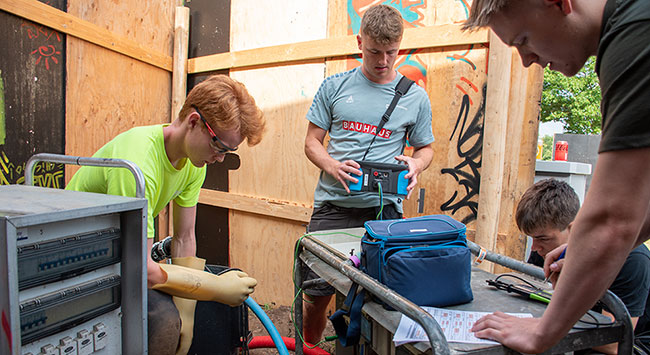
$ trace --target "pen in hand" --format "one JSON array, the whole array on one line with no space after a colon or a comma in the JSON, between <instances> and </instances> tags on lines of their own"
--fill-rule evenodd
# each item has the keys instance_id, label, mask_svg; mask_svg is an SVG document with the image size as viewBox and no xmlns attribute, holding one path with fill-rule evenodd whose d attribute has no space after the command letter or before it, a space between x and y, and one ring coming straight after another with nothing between
<instances>
[{"instance_id":1,"label":"pen in hand","mask_svg":"<svg viewBox=\"0 0 650 355\"><path fill-rule=\"evenodd\" d=\"M556 260L556 262L564 258L565 257L566 249L567 248L565 248ZM554 273L555 272L551 271L548 276L548 277L545 278L544 283L548 283L549 282L551 278Z\"/></svg>"}]
</instances>

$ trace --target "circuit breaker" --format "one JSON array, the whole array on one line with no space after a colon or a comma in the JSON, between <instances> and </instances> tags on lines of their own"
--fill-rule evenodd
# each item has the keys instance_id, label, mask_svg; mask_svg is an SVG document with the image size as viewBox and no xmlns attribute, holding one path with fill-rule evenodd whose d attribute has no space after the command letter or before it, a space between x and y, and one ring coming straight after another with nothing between
<instances>
[{"instance_id":1,"label":"circuit breaker","mask_svg":"<svg viewBox=\"0 0 650 355\"><path fill-rule=\"evenodd\" d=\"M0 186L0 303L2 322L0 336L0 354L26 354L141 354L146 352L147 333L146 324L146 227L147 205L144 199L18 185Z\"/></svg>"}]
</instances>

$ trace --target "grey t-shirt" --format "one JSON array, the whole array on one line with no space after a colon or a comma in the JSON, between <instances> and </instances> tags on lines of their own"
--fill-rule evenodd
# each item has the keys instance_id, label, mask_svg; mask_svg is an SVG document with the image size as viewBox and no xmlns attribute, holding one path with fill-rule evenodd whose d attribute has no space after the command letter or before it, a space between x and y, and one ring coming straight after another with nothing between
<instances>
[{"instance_id":1,"label":"grey t-shirt","mask_svg":"<svg viewBox=\"0 0 650 355\"><path fill-rule=\"evenodd\" d=\"M380 120L395 94L395 88L402 76L398 72L393 82L386 84L377 84L366 78L360 67L346 72L336 74L325 79L321 85L306 116L309 121L328 132L330 139L326 150L331 157L339 161L351 159L357 161L361 160L372 139ZM399 163L393 158L403 153L407 138L411 146L420 147L430 144L434 141L431 125L432 115L430 102L424 89L417 85L412 85L408 92L399 101L389 120L378 134L365 160L386 163ZM379 193L365 192L352 192L348 194L342 185L330 175L321 171L314 197L314 207L321 207L326 201L342 207L362 208L380 206ZM402 213L401 197L395 195L384 194L384 205L392 203Z\"/></svg>"}]
</instances>

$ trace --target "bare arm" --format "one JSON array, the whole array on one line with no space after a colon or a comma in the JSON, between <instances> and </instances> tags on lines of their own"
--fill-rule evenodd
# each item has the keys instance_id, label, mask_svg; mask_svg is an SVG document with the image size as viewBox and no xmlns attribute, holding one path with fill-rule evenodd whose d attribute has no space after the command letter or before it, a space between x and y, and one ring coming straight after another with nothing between
<instances>
[{"instance_id":1,"label":"bare arm","mask_svg":"<svg viewBox=\"0 0 650 355\"><path fill-rule=\"evenodd\" d=\"M584 203L571 228L565 261L551 302L541 319L516 320L502 314L489 315L478 321L472 330L479 336L494 339L513 349L528 353L539 353L556 344L571 328L576 321L599 299L615 278L632 249L648 237L642 233L646 228L650 195L650 148L608 152L600 154L592 182Z\"/></svg>"},{"instance_id":2,"label":"bare arm","mask_svg":"<svg viewBox=\"0 0 650 355\"><path fill-rule=\"evenodd\" d=\"M147 241L147 287L150 288L157 284L163 283L166 281L166 277L160 267L151 257L151 251L153 244L153 238L148 238Z\"/></svg>"},{"instance_id":3,"label":"bare arm","mask_svg":"<svg viewBox=\"0 0 650 355\"><path fill-rule=\"evenodd\" d=\"M174 202L174 233L171 247L172 253L172 257L192 256L196 255L195 226L196 206L187 208L178 205ZM161 284L167 282L167 277L158 264L151 257L151 251L153 244L153 238L147 238L147 284L149 289L157 284Z\"/></svg>"},{"instance_id":4,"label":"bare arm","mask_svg":"<svg viewBox=\"0 0 650 355\"><path fill-rule=\"evenodd\" d=\"M173 212L174 224L174 232L171 245L171 251L172 257L179 257L196 256L196 243L195 232L196 210L196 206L190 207L182 207L174 202Z\"/></svg>"},{"instance_id":5,"label":"bare arm","mask_svg":"<svg viewBox=\"0 0 650 355\"><path fill-rule=\"evenodd\" d=\"M409 184L407 187L408 194L406 199L410 198L412 191L418 182L417 178L421 172L425 170L429 166L433 156L433 150L431 144L415 148L412 157L401 155L394 158L397 160L407 163L409 167L409 172L404 177L409 180Z\"/></svg>"},{"instance_id":6,"label":"bare arm","mask_svg":"<svg viewBox=\"0 0 650 355\"><path fill-rule=\"evenodd\" d=\"M305 142L305 154L311 162L325 172L338 180L349 194L350 192L347 181L358 182L356 178L351 177L348 173L353 173L360 176L361 174L360 167L358 163L352 160L348 160L340 162L332 158L327 152L323 144L325 136L327 132L325 130L310 122L307 131Z\"/></svg>"}]
</instances>

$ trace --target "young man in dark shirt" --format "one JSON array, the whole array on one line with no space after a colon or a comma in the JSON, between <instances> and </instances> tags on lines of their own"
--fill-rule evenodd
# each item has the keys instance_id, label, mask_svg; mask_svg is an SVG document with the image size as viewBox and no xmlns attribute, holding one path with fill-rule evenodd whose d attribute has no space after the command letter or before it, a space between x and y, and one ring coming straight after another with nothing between
<instances>
[{"instance_id":1,"label":"young man in dark shirt","mask_svg":"<svg viewBox=\"0 0 650 355\"><path fill-rule=\"evenodd\" d=\"M525 191L518 204L515 217L518 227L522 233L530 236L533 240L531 251L536 252L541 258L535 261L532 257L527 261L543 268L544 262L544 257L551 251L561 246L565 248L569 235L569 226L577 214L580 207L579 198L571 186L566 182L554 179L546 179L538 182ZM628 256L621 270L609 289L621 299L627 308L637 335L648 330L647 319L650 315L650 303L648 299L650 288L650 252L644 244L635 248ZM615 354L617 350L617 344L608 344L595 350L608 354Z\"/></svg>"}]
</instances>

